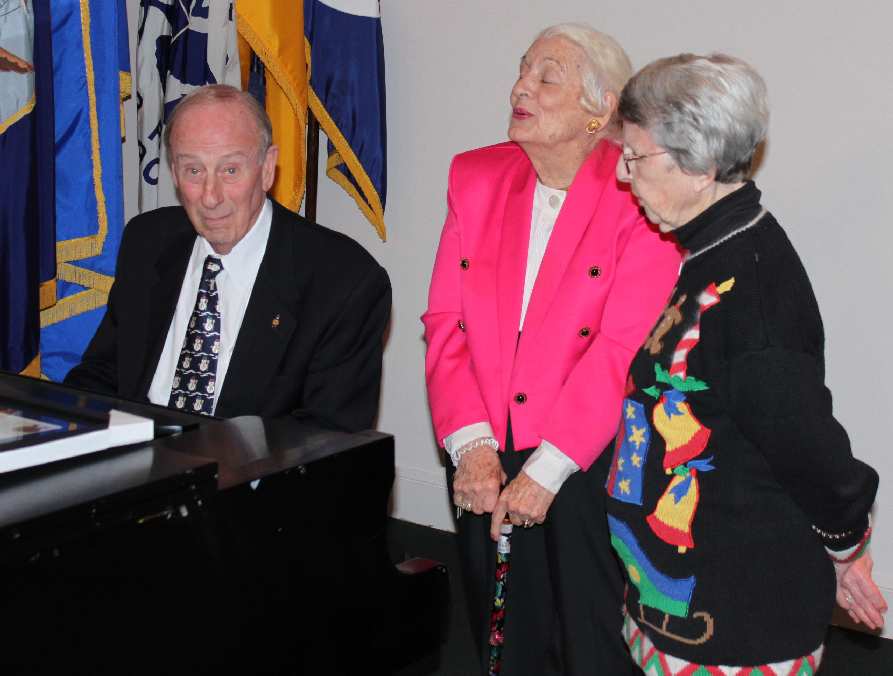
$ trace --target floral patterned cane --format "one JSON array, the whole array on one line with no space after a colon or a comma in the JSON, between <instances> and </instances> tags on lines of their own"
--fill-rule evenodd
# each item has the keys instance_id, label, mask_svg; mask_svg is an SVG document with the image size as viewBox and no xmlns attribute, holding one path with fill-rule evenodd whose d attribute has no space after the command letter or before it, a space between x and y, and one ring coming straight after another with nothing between
<instances>
[{"instance_id":1,"label":"floral patterned cane","mask_svg":"<svg viewBox=\"0 0 893 676\"><path fill-rule=\"evenodd\" d=\"M507 516L501 525L497 548L494 597L490 620L488 676L495 676L500 674L502 663L502 652L504 636L503 632L505 616L506 588L510 566L509 558L510 554L510 541L512 530L512 525Z\"/></svg>"}]
</instances>

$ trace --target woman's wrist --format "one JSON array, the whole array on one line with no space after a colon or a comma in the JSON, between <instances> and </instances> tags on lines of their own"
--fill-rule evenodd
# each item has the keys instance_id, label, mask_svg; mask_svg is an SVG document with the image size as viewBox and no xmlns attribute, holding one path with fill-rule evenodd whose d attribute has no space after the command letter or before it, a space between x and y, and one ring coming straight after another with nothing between
<instances>
[{"instance_id":1,"label":"woman's wrist","mask_svg":"<svg viewBox=\"0 0 893 676\"><path fill-rule=\"evenodd\" d=\"M453 463L457 468L463 455L470 451L484 447L490 447L495 451L499 451L499 445L497 440L491 436L477 437L454 449L452 449L448 452Z\"/></svg>"},{"instance_id":2,"label":"woman's wrist","mask_svg":"<svg viewBox=\"0 0 893 676\"><path fill-rule=\"evenodd\" d=\"M826 550L829 556L835 563L842 564L850 563L863 556L866 552L870 543L872 531L871 520L869 515L868 520L868 524L860 540L855 544L842 550L833 549L826 545ZM839 536L839 538L835 538L813 526L814 530L822 536L824 540L829 540L839 539L840 537L852 535L852 533L848 532Z\"/></svg>"},{"instance_id":3,"label":"woman's wrist","mask_svg":"<svg viewBox=\"0 0 893 676\"><path fill-rule=\"evenodd\" d=\"M871 528L869 527L866 531L861 541L856 545L842 552L839 552L826 548L827 553L834 563L841 564L845 564L850 563L862 557L868 550L871 538Z\"/></svg>"}]
</instances>

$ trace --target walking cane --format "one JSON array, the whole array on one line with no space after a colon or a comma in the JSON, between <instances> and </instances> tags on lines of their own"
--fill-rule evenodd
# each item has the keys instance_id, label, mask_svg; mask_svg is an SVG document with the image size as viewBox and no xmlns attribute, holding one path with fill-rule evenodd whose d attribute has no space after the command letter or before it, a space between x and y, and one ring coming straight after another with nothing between
<instances>
[{"instance_id":1,"label":"walking cane","mask_svg":"<svg viewBox=\"0 0 893 676\"><path fill-rule=\"evenodd\" d=\"M488 676L498 676L501 670L504 635L503 631L505 616L506 591L510 564L510 542L512 530L512 525L507 515L500 527L500 534L497 545L496 569L495 574L495 589L492 609L490 619Z\"/></svg>"}]
</instances>

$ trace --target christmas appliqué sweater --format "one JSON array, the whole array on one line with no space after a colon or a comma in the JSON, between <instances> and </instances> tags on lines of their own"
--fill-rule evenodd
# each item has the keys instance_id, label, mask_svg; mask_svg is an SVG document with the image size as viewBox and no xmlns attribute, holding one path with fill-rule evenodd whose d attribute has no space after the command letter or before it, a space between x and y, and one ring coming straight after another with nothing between
<instances>
[{"instance_id":1,"label":"christmas appliqu\u00e9 sweater","mask_svg":"<svg viewBox=\"0 0 893 676\"><path fill-rule=\"evenodd\" d=\"M607 488L610 538L628 577L627 613L659 651L699 665L761 665L811 655L822 643L834 604L835 575L824 545L841 550L861 540L879 480L874 470L852 456L847 434L833 416L831 396L824 384L824 334L817 304L802 263L776 219L760 207L760 192L750 181L674 232L688 255L666 309L631 365ZM835 536L824 542L813 527Z\"/></svg>"}]
</instances>

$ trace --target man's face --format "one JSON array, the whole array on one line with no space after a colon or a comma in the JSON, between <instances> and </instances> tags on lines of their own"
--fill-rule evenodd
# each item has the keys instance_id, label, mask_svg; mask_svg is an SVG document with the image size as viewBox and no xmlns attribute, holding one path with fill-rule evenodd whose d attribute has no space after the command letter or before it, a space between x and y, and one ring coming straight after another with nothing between
<instances>
[{"instance_id":1,"label":"man's face","mask_svg":"<svg viewBox=\"0 0 893 676\"><path fill-rule=\"evenodd\" d=\"M256 122L242 104L236 101L202 103L184 111L177 121L171 137L172 175L182 204L197 233L206 239L218 254L228 254L252 227L262 208L266 192L273 183L278 149L272 145L262 157L259 150L260 136Z\"/></svg>"}]
</instances>

